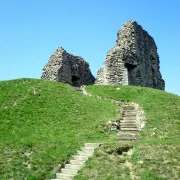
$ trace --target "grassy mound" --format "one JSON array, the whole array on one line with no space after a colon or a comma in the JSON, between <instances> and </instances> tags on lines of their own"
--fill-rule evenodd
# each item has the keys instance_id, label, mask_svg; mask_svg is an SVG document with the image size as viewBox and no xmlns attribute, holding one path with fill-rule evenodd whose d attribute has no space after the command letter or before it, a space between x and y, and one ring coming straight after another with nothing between
<instances>
[{"instance_id":1,"label":"grassy mound","mask_svg":"<svg viewBox=\"0 0 180 180\"><path fill-rule=\"evenodd\" d=\"M117 107L113 102L98 99L94 97L87 97L76 91L69 85L60 83L41 80L29 79L18 79L20 80L4 81L0 82L0 167L0 179L24 179L31 180L48 179L52 178L58 164L61 164L69 159L73 155L83 146L85 142L104 142L103 146L97 150L92 158L80 172L76 179L80 180L85 179L133 179L141 179L145 180L164 179L180 179L180 142L179 138L180 134L180 97L176 95L164 92L159 90L148 88L128 86L87 86L87 91L96 96L115 99L120 101L135 102L139 104L144 110L146 119L146 126L144 130L139 133L141 138L139 141L126 144L117 142L116 136L116 132L108 132L106 125L107 120L117 118ZM123 147L133 147L133 153L129 155L127 151L120 155L117 151Z\"/></svg>"},{"instance_id":2,"label":"grassy mound","mask_svg":"<svg viewBox=\"0 0 180 180\"><path fill-rule=\"evenodd\" d=\"M134 146L133 154L129 156L125 153L120 157L116 154L111 154L111 150L108 156L106 150L102 150L93 157L91 161L87 162L84 168L76 178L77 179L88 179L92 178L97 179L132 179L132 175L134 179L152 180L171 179L180 179L180 131L180 97L176 95L164 92L159 90L148 88L128 86L97 86L93 85L86 88L92 95L115 99L120 101L135 102L143 107L146 119L146 126L144 130L140 132L141 140L129 144ZM111 143L107 143L110 149L123 144L117 144L115 140L111 139ZM128 168L128 163L130 164Z\"/></svg>"},{"instance_id":3,"label":"grassy mound","mask_svg":"<svg viewBox=\"0 0 180 180\"><path fill-rule=\"evenodd\" d=\"M100 141L106 138L107 135L103 133L103 126L100 125L103 124L110 118L115 118L117 106L111 102L99 100L95 98L83 96L83 95L76 91L70 86L65 84L47 81L31 79L20 79L18 80L4 81L0 82L0 154L0 179L25 179L30 180L48 179L52 178L54 167L68 159L86 142Z\"/></svg>"},{"instance_id":4,"label":"grassy mound","mask_svg":"<svg viewBox=\"0 0 180 180\"><path fill-rule=\"evenodd\" d=\"M145 113L146 121L146 126L145 130L141 134L143 142L147 141L149 143L161 142L162 143L172 143L179 142L180 118L180 97L176 95L168 93L163 91L150 88L127 86L88 86L87 88L88 92L98 96L115 99L120 101L135 102L139 104L143 109Z\"/></svg>"}]
</instances>

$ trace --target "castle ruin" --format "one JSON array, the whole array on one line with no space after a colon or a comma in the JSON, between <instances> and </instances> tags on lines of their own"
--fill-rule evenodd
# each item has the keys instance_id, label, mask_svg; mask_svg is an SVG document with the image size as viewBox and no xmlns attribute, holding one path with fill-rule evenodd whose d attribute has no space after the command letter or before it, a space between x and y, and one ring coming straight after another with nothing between
<instances>
[{"instance_id":1,"label":"castle ruin","mask_svg":"<svg viewBox=\"0 0 180 180\"><path fill-rule=\"evenodd\" d=\"M122 28L118 31L116 44L107 54L103 67L97 72L96 82L89 68L89 64L82 58L68 53L61 47L57 49L43 69L42 79L54 80L60 82L68 83L73 86L89 85L93 84L112 85L130 85L139 86L150 87L162 90L165 88L165 83L161 76L159 63L159 57L157 51L157 47L155 43L153 38L139 25L134 21L129 21L124 24Z\"/></svg>"},{"instance_id":2,"label":"castle ruin","mask_svg":"<svg viewBox=\"0 0 180 180\"><path fill-rule=\"evenodd\" d=\"M77 86L94 84L95 80L94 76L91 73L90 68L89 70L89 65L84 59L79 56L75 56L66 52L62 47L59 47L50 58L48 62L43 69L42 77L41 78L43 79L54 80L54 81L67 83L73 86Z\"/></svg>"},{"instance_id":3,"label":"castle ruin","mask_svg":"<svg viewBox=\"0 0 180 180\"><path fill-rule=\"evenodd\" d=\"M118 31L116 44L107 54L103 67L98 71L95 84L112 85L110 84L123 85L129 85L150 87L159 89L164 90L165 86L165 83L161 76L159 63L159 57L157 51L157 47L155 43L153 38L139 25L134 21L129 21L124 24L122 28Z\"/></svg>"}]
</instances>

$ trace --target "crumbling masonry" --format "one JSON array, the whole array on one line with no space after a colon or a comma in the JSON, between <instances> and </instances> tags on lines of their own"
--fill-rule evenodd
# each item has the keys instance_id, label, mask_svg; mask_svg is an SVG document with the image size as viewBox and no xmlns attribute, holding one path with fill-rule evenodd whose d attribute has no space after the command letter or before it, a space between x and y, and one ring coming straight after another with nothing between
<instances>
[{"instance_id":1,"label":"crumbling masonry","mask_svg":"<svg viewBox=\"0 0 180 180\"><path fill-rule=\"evenodd\" d=\"M98 71L96 79L96 84L102 84L106 85L110 84L125 85L130 85L150 87L159 89L164 90L165 84L160 72L159 68L159 57L157 51L157 47L155 43L153 38L139 25L134 21L129 21L123 25L122 29L118 31L116 44L107 54L103 67Z\"/></svg>"},{"instance_id":2,"label":"crumbling masonry","mask_svg":"<svg viewBox=\"0 0 180 180\"><path fill-rule=\"evenodd\" d=\"M155 43L153 38L139 25L134 21L129 21L123 25L122 29L118 31L116 44L107 54L103 67L97 72L96 82L89 68L89 64L82 58L68 53L61 47L57 49L43 69L42 78L45 79L68 83L73 86L77 86L94 84L113 85L130 85L150 87L159 89L164 90L165 87L165 83L161 76L159 63L159 57L157 51L157 47Z\"/></svg>"},{"instance_id":3,"label":"crumbling masonry","mask_svg":"<svg viewBox=\"0 0 180 180\"><path fill-rule=\"evenodd\" d=\"M89 64L82 58L78 56L75 56L66 52L62 47L59 47L50 58L48 62L45 66L43 70L42 77L40 78L45 79L52 80L60 82L68 83L73 86L77 86L94 84L95 80L94 76L92 75L90 70L89 68Z\"/></svg>"}]
</instances>

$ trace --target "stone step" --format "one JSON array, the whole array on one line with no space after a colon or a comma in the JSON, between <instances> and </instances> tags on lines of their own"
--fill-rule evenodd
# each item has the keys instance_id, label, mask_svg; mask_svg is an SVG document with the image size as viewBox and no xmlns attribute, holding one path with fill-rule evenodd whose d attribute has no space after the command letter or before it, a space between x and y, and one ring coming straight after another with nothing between
<instances>
[{"instance_id":1,"label":"stone step","mask_svg":"<svg viewBox=\"0 0 180 180\"><path fill-rule=\"evenodd\" d=\"M123 109L123 112L128 113L132 112L136 112L138 111L134 110Z\"/></svg>"},{"instance_id":2,"label":"stone step","mask_svg":"<svg viewBox=\"0 0 180 180\"><path fill-rule=\"evenodd\" d=\"M135 111L123 111L122 115L125 116L136 116L137 112Z\"/></svg>"},{"instance_id":3,"label":"stone step","mask_svg":"<svg viewBox=\"0 0 180 180\"><path fill-rule=\"evenodd\" d=\"M78 173L76 172L79 170L75 169L71 169L63 168L61 169L61 173L66 174L70 174L74 175Z\"/></svg>"},{"instance_id":4,"label":"stone step","mask_svg":"<svg viewBox=\"0 0 180 180\"><path fill-rule=\"evenodd\" d=\"M136 114L131 115L133 114L123 114L122 117L129 117L127 118L131 117L129 118L133 117L136 118Z\"/></svg>"},{"instance_id":5,"label":"stone step","mask_svg":"<svg viewBox=\"0 0 180 180\"><path fill-rule=\"evenodd\" d=\"M123 125L124 124L136 124L138 123L134 120L123 120L118 123Z\"/></svg>"},{"instance_id":6,"label":"stone step","mask_svg":"<svg viewBox=\"0 0 180 180\"><path fill-rule=\"evenodd\" d=\"M83 147L79 152L78 150L78 154L72 157L74 158L69 161L69 164L65 164L65 167L61 169L61 173L57 173L56 176L57 179L55 180L72 180L77 173L77 171L81 169L84 164L93 153L95 148L98 148L100 145L100 143L87 143L86 142L85 147Z\"/></svg>"},{"instance_id":7,"label":"stone step","mask_svg":"<svg viewBox=\"0 0 180 180\"><path fill-rule=\"evenodd\" d=\"M121 124L120 126L121 130L123 128L138 128L136 124Z\"/></svg>"},{"instance_id":8,"label":"stone step","mask_svg":"<svg viewBox=\"0 0 180 180\"><path fill-rule=\"evenodd\" d=\"M135 107L133 106L122 106L123 110L135 110Z\"/></svg>"},{"instance_id":9,"label":"stone step","mask_svg":"<svg viewBox=\"0 0 180 180\"><path fill-rule=\"evenodd\" d=\"M120 131L117 135L117 139L122 140L135 140L139 139L139 134L138 136L137 131L133 131L135 132L131 131L127 132L129 131Z\"/></svg>"},{"instance_id":10,"label":"stone step","mask_svg":"<svg viewBox=\"0 0 180 180\"><path fill-rule=\"evenodd\" d=\"M73 159L76 160L88 160L88 156L83 156L85 155L81 156L83 155L76 155L78 156L73 156Z\"/></svg>"},{"instance_id":11,"label":"stone step","mask_svg":"<svg viewBox=\"0 0 180 180\"><path fill-rule=\"evenodd\" d=\"M136 120L136 117L130 116L128 117L124 117L121 119L126 120Z\"/></svg>"},{"instance_id":12,"label":"stone step","mask_svg":"<svg viewBox=\"0 0 180 180\"><path fill-rule=\"evenodd\" d=\"M66 180L73 180L74 176L75 175L70 174L58 173L56 173L56 177L57 179Z\"/></svg>"},{"instance_id":13,"label":"stone step","mask_svg":"<svg viewBox=\"0 0 180 180\"><path fill-rule=\"evenodd\" d=\"M91 147L85 147L81 148L81 151L94 151L95 148Z\"/></svg>"},{"instance_id":14,"label":"stone step","mask_svg":"<svg viewBox=\"0 0 180 180\"><path fill-rule=\"evenodd\" d=\"M79 164L75 165L77 164L66 164L65 167L67 169L71 169L78 170L84 165Z\"/></svg>"},{"instance_id":15,"label":"stone step","mask_svg":"<svg viewBox=\"0 0 180 180\"><path fill-rule=\"evenodd\" d=\"M93 153L94 151L94 149L84 148L83 148L79 151L78 152L90 153Z\"/></svg>"},{"instance_id":16,"label":"stone step","mask_svg":"<svg viewBox=\"0 0 180 180\"><path fill-rule=\"evenodd\" d=\"M70 160L69 163L73 165L73 164L76 165L81 165L85 163L85 160Z\"/></svg>"},{"instance_id":17,"label":"stone step","mask_svg":"<svg viewBox=\"0 0 180 180\"><path fill-rule=\"evenodd\" d=\"M123 115L130 114L130 113L135 114L136 113L137 115L137 111L133 110L125 110L123 109L122 113Z\"/></svg>"},{"instance_id":18,"label":"stone step","mask_svg":"<svg viewBox=\"0 0 180 180\"><path fill-rule=\"evenodd\" d=\"M78 151L78 154L76 155L81 156L91 156L92 155L94 151Z\"/></svg>"},{"instance_id":19,"label":"stone step","mask_svg":"<svg viewBox=\"0 0 180 180\"><path fill-rule=\"evenodd\" d=\"M125 121L121 122L121 120L119 124L121 125L128 124L135 124L136 125L137 124L136 121Z\"/></svg>"},{"instance_id":20,"label":"stone step","mask_svg":"<svg viewBox=\"0 0 180 180\"><path fill-rule=\"evenodd\" d=\"M131 128L127 127L129 128L120 128L122 132L123 131L138 131L138 128Z\"/></svg>"},{"instance_id":21,"label":"stone step","mask_svg":"<svg viewBox=\"0 0 180 180\"><path fill-rule=\"evenodd\" d=\"M131 104L127 103L129 104L123 104L122 108L123 107L135 107L133 106L135 105Z\"/></svg>"},{"instance_id":22,"label":"stone step","mask_svg":"<svg viewBox=\"0 0 180 180\"><path fill-rule=\"evenodd\" d=\"M89 147L98 148L100 145L100 143L85 143L85 147Z\"/></svg>"},{"instance_id":23,"label":"stone step","mask_svg":"<svg viewBox=\"0 0 180 180\"><path fill-rule=\"evenodd\" d=\"M136 123L136 120L120 120L120 123Z\"/></svg>"}]
</instances>

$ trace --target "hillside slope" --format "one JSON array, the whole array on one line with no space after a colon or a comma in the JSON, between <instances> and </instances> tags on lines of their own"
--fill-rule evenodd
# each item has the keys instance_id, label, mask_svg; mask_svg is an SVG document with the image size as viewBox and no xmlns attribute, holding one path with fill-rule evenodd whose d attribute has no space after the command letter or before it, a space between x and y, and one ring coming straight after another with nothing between
<instances>
[{"instance_id":1,"label":"hillside slope","mask_svg":"<svg viewBox=\"0 0 180 180\"><path fill-rule=\"evenodd\" d=\"M105 98L111 98L119 101L132 102L138 103L144 110L146 121L146 127L140 133L141 140L134 142L128 142L129 146L133 146L133 155L127 156L126 152L123 156L119 156L117 152L118 147L123 146L123 142L118 143L114 140L105 144L101 149L97 151L92 159L86 165L76 178L77 179L92 179L90 178L99 179L128 179L157 180L167 179L178 180L180 179L180 129L180 98L179 96L155 89L129 86L97 86L87 86L86 88L88 92L95 96L99 96Z\"/></svg>"},{"instance_id":2,"label":"hillside slope","mask_svg":"<svg viewBox=\"0 0 180 180\"><path fill-rule=\"evenodd\" d=\"M143 136L143 141L149 141L154 142L157 140L159 141L160 132L168 132L167 137L161 138L161 142L166 142L173 143L176 141L180 142L178 136L180 128L180 96L176 95L159 90L148 88L133 86L101 86L87 86L87 91L95 95L102 97L110 98L115 99L121 101L131 102L135 102L139 104L143 109L145 113L146 121L146 126L145 131L140 134ZM155 128L158 129L154 135L152 135Z\"/></svg>"},{"instance_id":3,"label":"hillside slope","mask_svg":"<svg viewBox=\"0 0 180 180\"><path fill-rule=\"evenodd\" d=\"M0 179L25 179L30 180L49 179L53 177L53 170L55 173L55 167L71 157L85 142L101 141L107 136L102 132L101 124L111 118L115 118L117 106L111 102L99 100L95 98L86 97L81 94L68 85L60 83L33 79L17 79L19 80L4 81L0 82L0 163Z\"/></svg>"},{"instance_id":4,"label":"hillside slope","mask_svg":"<svg viewBox=\"0 0 180 180\"><path fill-rule=\"evenodd\" d=\"M49 179L54 177L58 165L69 159L73 155L83 146L85 142L103 142L104 144L86 164L75 179L99 179L131 179L132 172L134 177L145 180L164 179L180 179L180 142L179 138L180 134L180 96L149 88L126 86L87 86L87 91L95 96L115 99L119 101L136 102L143 108L146 119L146 126L144 130L140 132L141 139L136 142L128 142L128 146L133 146L133 153L131 157L126 155L120 156L117 153L117 148L127 143L119 142L116 140L116 132L107 132L106 121L116 119L118 115L117 107L114 103L93 97L87 97L76 91L70 86L66 84L48 81L32 79L17 79L19 80L4 81L0 82L0 167L0 179L25 179L30 180ZM132 168L123 167L127 160L132 164Z\"/></svg>"}]
</instances>

